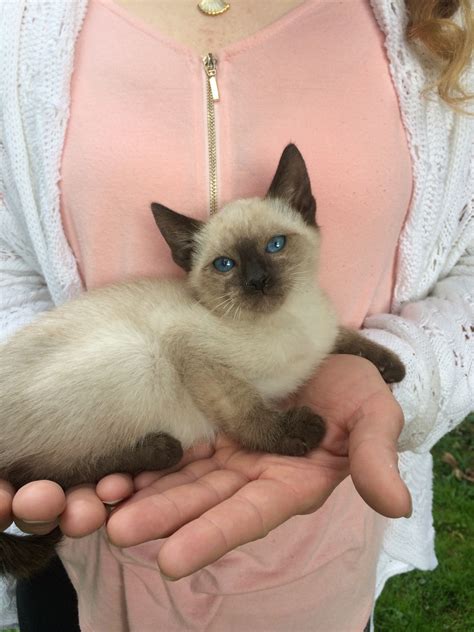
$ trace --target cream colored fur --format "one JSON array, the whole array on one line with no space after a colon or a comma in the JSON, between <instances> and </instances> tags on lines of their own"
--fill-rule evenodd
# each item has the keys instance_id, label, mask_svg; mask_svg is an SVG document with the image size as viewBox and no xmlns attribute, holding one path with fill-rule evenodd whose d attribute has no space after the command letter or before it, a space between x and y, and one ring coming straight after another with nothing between
<instances>
[{"instance_id":1,"label":"cream colored fur","mask_svg":"<svg viewBox=\"0 0 474 632\"><path fill-rule=\"evenodd\" d=\"M234 202L209 221L199 235L199 246L188 282L144 280L93 291L45 315L18 333L0 349L0 473L18 462L46 462L52 477L68 469L71 464L125 449L149 433L165 432L176 438L186 447L199 440L211 438L216 429L215 422L198 409L183 383L172 351L182 340L191 341L199 355L208 359L209 366L216 364L215 380L220 381L218 364L223 363L236 377L249 383L266 401L287 396L300 386L332 348L337 334L337 326L332 308L313 280L319 243L317 232L281 201L255 199ZM306 246L296 256L303 261L303 268L292 282L292 287L281 306L273 312L257 315L242 312L239 316L210 309L196 300L202 292L202 270L217 254L225 252L242 234L263 235L265 240L276 234L297 235Z\"/></svg>"}]
</instances>

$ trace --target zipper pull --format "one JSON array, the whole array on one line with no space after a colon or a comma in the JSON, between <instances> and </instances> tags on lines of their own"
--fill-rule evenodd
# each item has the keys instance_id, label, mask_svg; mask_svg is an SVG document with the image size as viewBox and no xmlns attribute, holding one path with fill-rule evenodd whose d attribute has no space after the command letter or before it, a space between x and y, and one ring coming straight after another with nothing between
<instances>
[{"instance_id":1,"label":"zipper pull","mask_svg":"<svg viewBox=\"0 0 474 632\"><path fill-rule=\"evenodd\" d=\"M208 79L210 89L213 101L219 101L219 93L217 81L217 60L212 53L208 53L206 57L202 57L205 69Z\"/></svg>"}]
</instances>

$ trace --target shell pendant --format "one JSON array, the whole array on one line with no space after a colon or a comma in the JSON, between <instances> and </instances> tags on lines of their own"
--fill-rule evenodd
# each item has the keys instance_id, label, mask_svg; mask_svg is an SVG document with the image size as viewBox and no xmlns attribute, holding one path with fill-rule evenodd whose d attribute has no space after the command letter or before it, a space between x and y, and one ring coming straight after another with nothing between
<instances>
[{"instance_id":1,"label":"shell pendant","mask_svg":"<svg viewBox=\"0 0 474 632\"><path fill-rule=\"evenodd\" d=\"M197 5L201 12L205 13L207 15L219 15L225 12L230 8L230 4L222 0L201 0Z\"/></svg>"}]
</instances>

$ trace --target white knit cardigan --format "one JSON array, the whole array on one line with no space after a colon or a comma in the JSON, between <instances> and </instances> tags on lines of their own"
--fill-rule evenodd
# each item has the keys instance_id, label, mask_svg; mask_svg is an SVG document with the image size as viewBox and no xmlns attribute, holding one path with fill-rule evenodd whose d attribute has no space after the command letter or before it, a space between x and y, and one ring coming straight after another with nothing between
<instances>
[{"instance_id":1,"label":"white knit cardigan","mask_svg":"<svg viewBox=\"0 0 474 632\"><path fill-rule=\"evenodd\" d=\"M404 412L406 424L400 440L400 471L412 494L414 508L412 518L389 521L378 566L377 596L390 576L415 568L431 569L436 566L432 520L432 460L429 451L433 444L462 420L473 409L474 373L474 163L473 156L474 118L457 115L434 96L428 100L420 97L420 91L433 78L434 69L405 43L406 12L403 0L371 0L373 11L385 37L387 53L411 153L414 187L410 210L400 238L392 314L369 317L365 324L366 335L394 350L407 366L407 377L393 391ZM0 159L0 336L4 338L40 313L75 296L82 290L75 260L63 232L59 210L60 161L69 111L69 89L74 57L74 47L87 7L87 0L9 0L0 2ZM3 626L16 622L13 608L8 609L8 596L4 596ZM472 67L464 79L471 91L474 85Z\"/></svg>"}]
</instances>

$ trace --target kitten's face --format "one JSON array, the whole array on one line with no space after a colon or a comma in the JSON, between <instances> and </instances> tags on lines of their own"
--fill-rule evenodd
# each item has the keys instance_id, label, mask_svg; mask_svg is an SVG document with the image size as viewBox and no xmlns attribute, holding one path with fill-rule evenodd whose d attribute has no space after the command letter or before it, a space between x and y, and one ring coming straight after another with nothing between
<instances>
[{"instance_id":1,"label":"kitten's face","mask_svg":"<svg viewBox=\"0 0 474 632\"><path fill-rule=\"evenodd\" d=\"M237 201L229 204L203 226L196 236L196 244L189 281L198 299L212 311L223 316L236 319L247 318L253 315L273 312L283 304L292 291L313 283L318 245L318 232L306 225L299 215L281 200L255 198Z\"/></svg>"},{"instance_id":2,"label":"kitten's face","mask_svg":"<svg viewBox=\"0 0 474 632\"><path fill-rule=\"evenodd\" d=\"M205 223L185 217L158 204L152 204L152 210L159 228L171 249L174 261L189 272L189 281L198 300L216 314L235 319L246 319L277 310L295 290L300 290L313 284L319 245L319 236L315 219L316 206L303 158L294 145L288 145L284 151L266 197L238 200L228 205Z\"/></svg>"}]
</instances>

